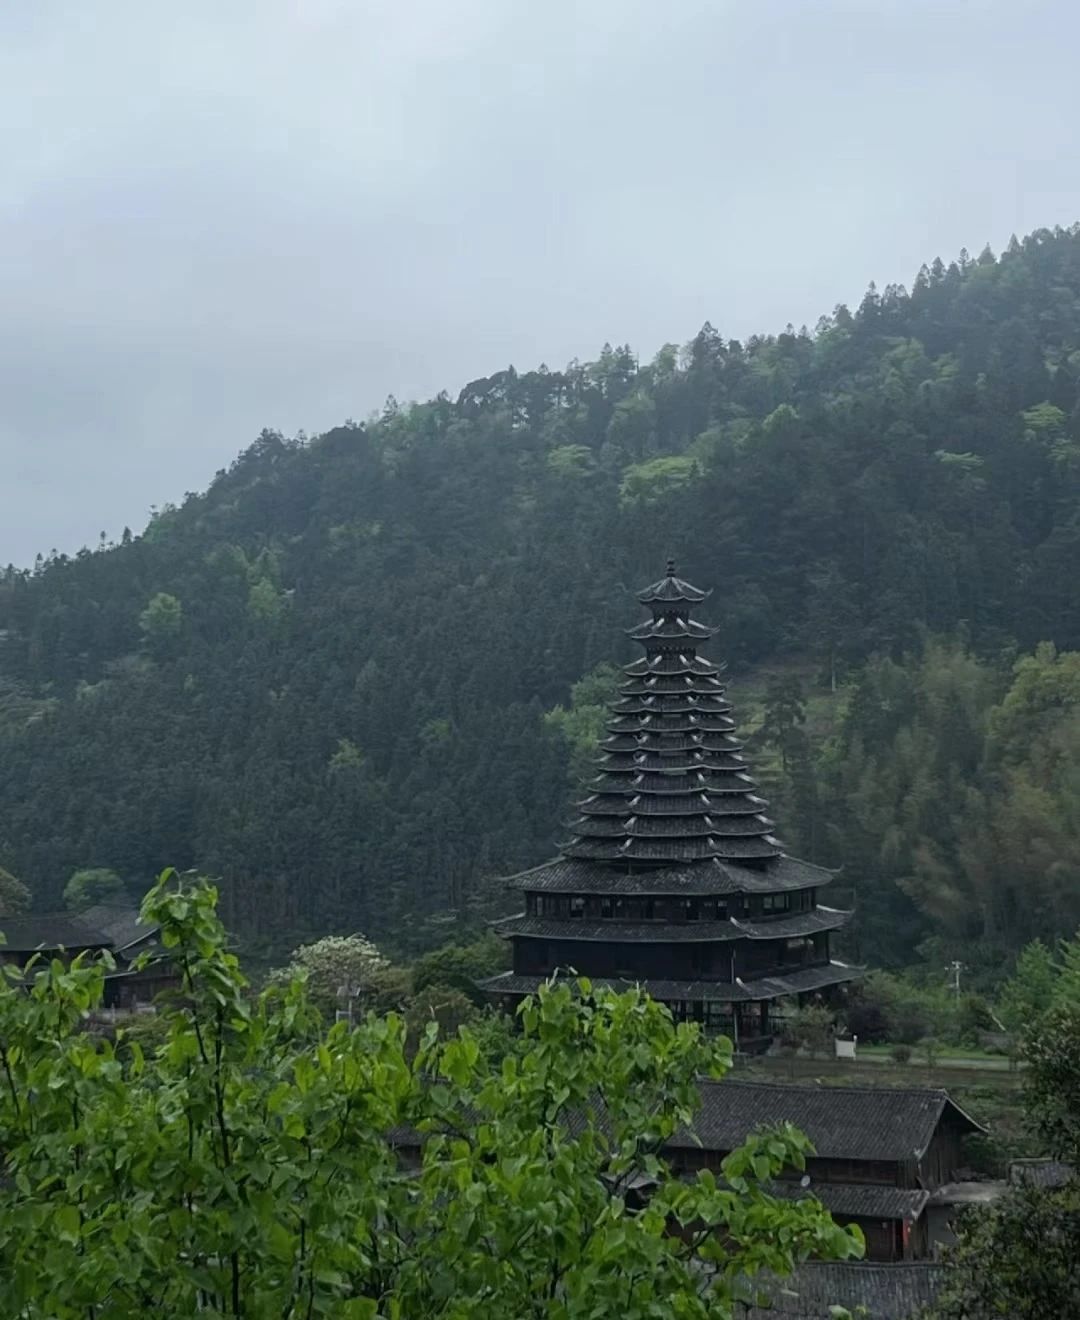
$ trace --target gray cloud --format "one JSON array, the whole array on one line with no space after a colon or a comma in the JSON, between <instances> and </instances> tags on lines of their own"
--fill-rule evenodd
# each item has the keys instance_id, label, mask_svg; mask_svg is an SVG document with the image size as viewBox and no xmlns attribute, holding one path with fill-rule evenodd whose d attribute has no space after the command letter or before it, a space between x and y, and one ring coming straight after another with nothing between
<instances>
[{"instance_id":1,"label":"gray cloud","mask_svg":"<svg viewBox=\"0 0 1080 1320\"><path fill-rule=\"evenodd\" d=\"M898 0L650 0L191 0L181 7L113 0L90 5L41 0L0 9L0 150L0 298L0 561L29 562L37 550L66 549L144 522L149 507L201 486L265 425L315 431L377 407L385 397L422 398L513 362L522 367L592 356L606 338L652 353L663 341L688 339L707 317L730 336L807 322L876 281L908 281L923 260L1080 217L1075 50L1080 21L1069 2L933 4Z\"/></svg>"}]
</instances>

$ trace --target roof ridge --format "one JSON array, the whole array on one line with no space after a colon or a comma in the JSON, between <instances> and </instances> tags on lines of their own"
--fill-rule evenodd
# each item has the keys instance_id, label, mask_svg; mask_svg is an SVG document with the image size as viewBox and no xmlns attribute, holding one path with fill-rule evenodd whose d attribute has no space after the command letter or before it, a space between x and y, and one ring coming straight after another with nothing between
<instances>
[{"instance_id":1,"label":"roof ridge","mask_svg":"<svg viewBox=\"0 0 1080 1320\"><path fill-rule=\"evenodd\" d=\"M702 1076L699 1081L710 1086L729 1085L764 1088L788 1091L818 1092L831 1094L844 1092L861 1094L868 1093L883 1093L897 1095L930 1095L948 1100L955 1104L946 1088L910 1086L882 1086L871 1083L834 1085L815 1081L803 1082L793 1082L732 1077L712 1078Z\"/></svg>"},{"instance_id":2,"label":"roof ridge","mask_svg":"<svg viewBox=\"0 0 1080 1320\"><path fill-rule=\"evenodd\" d=\"M815 1270L850 1269L861 1272L880 1270L891 1276L903 1270L918 1271L943 1271L946 1267L941 1259L905 1260L819 1260L809 1259L800 1263L797 1268L800 1271L810 1268Z\"/></svg>"},{"instance_id":3,"label":"roof ridge","mask_svg":"<svg viewBox=\"0 0 1080 1320\"><path fill-rule=\"evenodd\" d=\"M509 882L545 869L554 864L564 860L561 854L557 853L552 857L536 865L524 869L505 877L500 877L500 882L509 884Z\"/></svg>"}]
</instances>

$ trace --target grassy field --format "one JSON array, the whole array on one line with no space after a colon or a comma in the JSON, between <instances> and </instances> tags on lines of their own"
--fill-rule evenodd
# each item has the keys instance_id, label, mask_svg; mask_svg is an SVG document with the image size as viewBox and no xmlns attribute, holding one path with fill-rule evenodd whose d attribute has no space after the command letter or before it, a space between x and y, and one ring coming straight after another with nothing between
<instances>
[{"instance_id":1,"label":"grassy field","mask_svg":"<svg viewBox=\"0 0 1080 1320\"><path fill-rule=\"evenodd\" d=\"M1013 1061L999 1052L966 1046L961 1049L944 1047L936 1057L934 1066L943 1068L966 1067L987 1067L1009 1071L1017 1068ZM889 1044L871 1045L859 1044L858 1049L859 1059L877 1064L882 1061L892 1062L892 1052L895 1047ZM927 1066L924 1051L917 1045L912 1047L911 1060L906 1064L896 1066L909 1069Z\"/></svg>"},{"instance_id":2,"label":"grassy field","mask_svg":"<svg viewBox=\"0 0 1080 1320\"><path fill-rule=\"evenodd\" d=\"M886 1057L854 1061L801 1057L767 1057L739 1063L739 1075L773 1076L776 1080L819 1080L827 1084L887 1085L928 1086L948 1089L967 1084L984 1085L1007 1091L1018 1089L1022 1079L1020 1071L1009 1067L987 1067L987 1060L953 1058L947 1063L940 1060L932 1068L923 1063L896 1064Z\"/></svg>"}]
</instances>

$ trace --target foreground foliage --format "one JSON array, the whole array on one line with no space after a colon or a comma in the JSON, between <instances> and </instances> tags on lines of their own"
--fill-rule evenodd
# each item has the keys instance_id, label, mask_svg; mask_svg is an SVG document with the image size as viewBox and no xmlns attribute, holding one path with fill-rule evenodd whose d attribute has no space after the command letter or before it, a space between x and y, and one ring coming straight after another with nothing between
<instances>
[{"instance_id":1,"label":"foreground foliage","mask_svg":"<svg viewBox=\"0 0 1080 1320\"><path fill-rule=\"evenodd\" d=\"M223 939L212 888L164 875L144 904L183 976L183 996L165 1012L160 1043L147 1055L134 1041L97 1039L79 1029L102 993L102 968L80 963L38 967L29 993L10 979L0 989L0 1129L7 1189L0 1203L0 1268L7 1314L33 1320L143 1316L350 1317L592 1317L727 1316L758 1270L783 1271L809 1254L842 1257L859 1254L858 1234L837 1228L816 1202L774 1201L763 1188L786 1163L800 1168L809 1144L792 1128L757 1135L727 1159L723 1186L708 1172L687 1184L670 1179L656 1151L674 1128L692 1117L700 1071L724 1072L730 1045L709 1045L644 998L548 988L522 1012L522 1036L496 1061L468 1029L442 1042L431 1028L410 1063L400 1019L371 1017L353 1033L342 1023L321 1034L300 981L253 996ZM628 1211L623 1192L637 1173L656 1178L659 1190L640 1214ZM418 1169L403 1168L393 1141L419 1129L425 1139Z\"/></svg>"},{"instance_id":2,"label":"foreground foliage","mask_svg":"<svg viewBox=\"0 0 1080 1320\"><path fill-rule=\"evenodd\" d=\"M959 1222L957 1244L946 1253L947 1272L943 1290L928 1320L1049 1320L1080 1315L1080 1159L1080 1004L1064 1004L1050 1011L1032 1026L1023 1045L1026 1063L1024 1100L1028 1120L1042 1147L1072 1171L1061 1186L1019 1185L989 1207L968 1209Z\"/></svg>"},{"instance_id":3,"label":"foreground foliage","mask_svg":"<svg viewBox=\"0 0 1080 1320\"><path fill-rule=\"evenodd\" d=\"M1008 1192L998 1203L980 1211L967 1211L960 1220L958 1245L946 1254L945 1284L927 1320L1063 1320L1080 1314L1080 1186L1076 1180L1062 1188L1019 1187Z\"/></svg>"}]
</instances>

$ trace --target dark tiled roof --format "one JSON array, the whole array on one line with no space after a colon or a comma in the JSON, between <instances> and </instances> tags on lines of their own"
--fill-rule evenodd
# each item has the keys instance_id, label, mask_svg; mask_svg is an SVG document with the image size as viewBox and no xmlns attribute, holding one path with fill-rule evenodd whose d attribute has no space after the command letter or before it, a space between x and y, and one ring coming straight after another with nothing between
<instances>
[{"instance_id":1,"label":"dark tiled roof","mask_svg":"<svg viewBox=\"0 0 1080 1320\"><path fill-rule=\"evenodd\" d=\"M758 869L716 859L683 865L671 865L629 872L612 866L579 859L560 857L506 879L507 886L527 891L593 894L680 895L715 896L790 892L824 885L833 878L833 872L791 856L781 855Z\"/></svg>"},{"instance_id":2,"label":"dark tiled roof","mask_svg":"<svg viewBox=\"0 0 1080 1320\"><path fill-rule=\"evenodd\" d=\"M667 574L656 582L651 584L638 593L638 599L644 604L659 603L663 604L684 602L689 603L698 603L705 599L708 593L680 578L676 575L673 561L669 561Z\"/></svg>"},{"instance_id":3,"label":"dark tiled roof","mask_svg":"<svg viewBox=\"0 0 1080 1320\"><path fill-rule=\"evenodd\" d=\"M640 680L633 680L619 687L626 695L619 698L611 707L613 715L618 716L638 714L653 719L690 713L703 717L729 717L733 706L723 695L723 685L710 686L708 691L701 693L692 688L686 691L682 685L677 692L663 694L643 689ZM725 727L734 727L734 721L730 719ZM641 722L635 722L635 727L641 727Z\"/></svg>"},{"instance_id":4,"label":"dark tiled roof","mask_svg":"<svg viewBox=\"0 0 1080 1320\"><path fill-rule=\"evenodd\" d=\"M563 919L534 917L521 914L494 923L499 933L504 935L604 943L710 943L734 940L743 936L733 921L699 921L682 923L655 921L632 922L611 920L593 921L567 918Z\"/></svg>"},{"instance_id":5,"label":"dark tiled roof","mask_svg":"<svg viewBox=\"0 0 1080 1320\"><path fill-rule=\"evenodd\" d=\"M762 835L773 823L766 817L746 809L741 813L726 813L713 817L703 804L697 813L677 816L646 812L638 817L624 805L621 815L584 815L571 825L576 834L594 837L676 837L722 835L726 837Z\"/></svg>"},{"instance_id":6,"label":"dark tiled roof","mask_svg":"<svg viewBox=\"0 0 1080 1320\"><path fill-rule=\"evenodd\" d=\"M753 780L741 771L700 768L688 773L642 771L636 767L629 768L605 767L605 771L591 782L590 787L596 792L642 794L676 794L681 795L705 792L712 794L738 794L745 797L756 792Z\"/></svg>"},{"instance_id":7,"label":"dark tiled roof","mask_svg":"<svg viewBox=\"0 0 1080 1320\"><path fill-rule=\"evenodd\" d=\"M699 747L693 750L667 750L649 745L639 745L636 741L621 750L606 750L605 755L594 762L607 774L626 774L631 775L652 773L683 776L700 773L725 772L741 773L747 769L746 761L725 748ZM623 740L629 739L629 735L618 735ZM728 735L714 735L725 739Z\"/></svg>"},{"instance_id":8,"label":"dark tiled roof","mask_svg":"<svg viewBox=\"0 0 1080 1320\"><path fill-rule=\"evenodd\" d=\"M752 921L734 918L733 923L742 935L757 940L798 937L842 928L853 914L849 911L835 909L820 905L806 912L784 917Z\"/></svg>"},{"instance_id":9,"label":"dark tiled roof","mask_svg":"<svg viewBox=\"0 0 1080 1320\"><path fill-rule=\"evenodd\" d=\"M683 795L668 794L662 797L639 795L630 788L621 793L592 794L576 804L584 815L623 818L632 814L642 819L659 817L663 819L674 818L676 826L681 819L701 816L733 818L758 816L767 805L763 798L747 793L720 794L716 795L701 791Z\"/></svg>"},{"instance_id":10,"label":"dark tiled roof","mask_svg":"<svg viewBox=\"0 0 1080 1320\"><path fill-rule=\"evenodd\" d=\"M68 951L103 948L119 951L154 934L157 928L139 922L137 910L102 904L93 906L77 914L66 912L33 914L16 917L0 917L0 929L7 939L0 948L19 953L29 953L40 950L50 951L62 948Z\"/></svg>"},{"instance_id":11,"label":"dark tiled roof","mask_svg":"<svg viewBox=\"0 0 1080 1320\"><path fill-rule=\"evenodd\" d=\"M634 701L646 702L651 699L653 704L646 709L655 710L674 710L676 702L688 702L697 697L698 705L713 701L712 710L731 709L724 696L725 689L718 675L691 675L683 673L653 673L642 678L632 677L619 684L619 694ZM622 710L622 700L610 709Z\"/></svg>"},{"instance_id":12,"label":"dark tiled roof","mask_svg":"<svg viewBox=\"0 0 1080 1320\"><path fill-rule=\"evenodd\" d=\"M905 1220L914 1221L922 1214L931 1195L925 1189L908 1189L885 1185L823 1182L814 1180L804 1189L798 1182L778 1181L771 1185L770 1190L773 1194L786 1199L796 1200L809 1196L816 1197L835 1218L844 1223L844 1216L855 1218Z\"/></svg>"},{"instance_id":13,"label":"dark tiled roof","mask_svg":"<svg viewBox=\"0 0 1080 1320\"><path fill-rule=\"evenodd\" d=\"M973 1132L984 1130L951 1100L945 1090L916 1088L801 1086L728 1080L721 1083L703 1081L701 1085L702 1104L694 1120L693 1132L683 1129L672 1138L670 1146L727 1151L737 1147L756 1127L790 1121L810 1138L820 1158L861 1160L904 1161L919 1158L926 1150L942 1117L949 1111Z\"/></svg>"},{"instance_id":14,"label":"dark tiled roof","mask_svg":"<svg viewBox=\"0 0 1080 1320\"><path fill-rule=\"evenodd\" d=\"M1051 1159L1018 1159L1010 1162L1008 1169L1008 1180L1014 1184L1025 1184L1052 1188L1061 1186L1073 1176L1073 1169L1066 1163Z\"/></svg>"},{"instance_id":15,"label":"dark tiled roof","mask_svg":"<svg viewBox=\"0 0 1080 1320\"><path fill-rule=\"evenodd\" d=\"M746 1313L746 1320L829 1320L831 1306L842 1305L853 1311L861 1305L872 1320L912 1320L934 1300L945 1279L945 1267L931 1262L878 1263L806 1262L790 1278L767 1280L760 1277L753 1281L771 1296L771 1305L766 1308L752 1307Z\"/></svg>"},{"instance_id":16,"label":"dark tiled roof","mask_svg":"<svg viewBox=\"0 0 1080 1320\"><path fill-rule=\"evenodd\" d=\"M30 953L39 950L77 950L109 947L112 941L105 932L92 926L84 920L69 913L43 913L24 916L0 917L0 929L5 937L5 943L0 948L9 952Z\"/></svg>"},{"instance_id":17,"label":"dark tiled roof","mask_svg":"<svg viewBox=\"0 0 1080 1320\"><path fill-rule=\"evenodd\" d=\"M712 981L685 981L654 979L635 981L621 979L589 978L594 986L624 992L637 985L660 1002L742 1003L766 1001L817 990L859 979L865 970L834 961L826 964L804 968L783 975L743 981L741 985ZM528 995L536 993L547 978L506 972L478 983L490 994ZM567 970L564 975L571 977L575 974Z\"/></svg>"},{"instance_id":18,"label":"dark tiled roof","mask_svg":"<svg viewBox=\"0 0 1080 1320\"><path fill-rule=\"evenodd\" d=\"M839 928L849 919L851 913L824 907L820 907L788 917L751 922L742 920L667 922L658 920L633 922L610 919L593 921L576 918L547 918L516 914L493 923L500 934L538 938L576 940L589 942L708 943L747 938L753 940L787 939Z\"/></svg>"},{"instance_id":19,"label":"dark tiled roof","mask_svg":"<svg viewBox=\"0 0 1080 1320\"><path fill-rule=\"evenodd\" d=\"M725 730L703 729L664 730L651 728L634 730L616 730L600 742L601 749L610 753L635 753L646 751L670 755L680 754L680 759L687 759L681 754L707 751L723 753L740 751L744 745Z\"/></svg>"},{"instance_id":20,"label":"dark tiled roof","mask_svg":"<svg viewBox=\"0 0 1080 1320\"><path fill-rule=\"evenodd\" d=\"M684 616L662 616L643 622L631 629L626 630L628 636L635 640L646 642L651 640L670 641L686 640L690 641L707 640L719 630L715 627L706 625Z\"/></svg>"},{"instance_id":21,"label":"dark tiled roof","mask_svg":"<svg viewBox=\"0 0 1080 1320\"><path fill-rule=\"evenodd\" d=\"M652 676L668 677L685 674L695 677L715 677L719 672L719 667L694 654L692 646L688 644L687 648L681 652L665 652L653 658L644 657L624 667L624 672L631 678L641 678L647 683Z\"/></svg>"},{"instance_id":22,"label":"dark tiled roof","mask_svg":"<svg viewBox=\"0 0 1080 1320\"><path fill-rule=\"evenodd\" d=\"M680 839L662 840L631 838L628 846L621 847L611 841L580 837L563 849L564 856L585 859L616 860L623 858L662 861L709 859L713 857L738 861L770 858L780 855L781 845L770 833L760 835L727 837L719 834L701 837L689 836Z\"/></svg>"},{"instance_id":23,"label":"dark tiled roof","mask_svg":"<svg viewBox=\"0 0 1080 1320\"><path fill-rule=\"evenodd\" d=\"M138 909L102 904L86 909L79 917L105 933L109 938L114 949L119 951L147 939L156 934L158 927L140 921Z\"/></svg>"},{"instance_id":24,"label":"dark tiled roof","mask_svg":"<svg viewBox=\"0 0 1080 1320\"><path fill-rule=\"evenodd\" d=\"M673 696L660 703L629 698L617 703L606 723L606 728L611 732L686 733L690 732L729 733L736 729L735 721L731 716L729 703L714 697L692 702L683 697ZM637 706L636 710L623 710L630 706Z\"/></svg>"}]
</instances>

